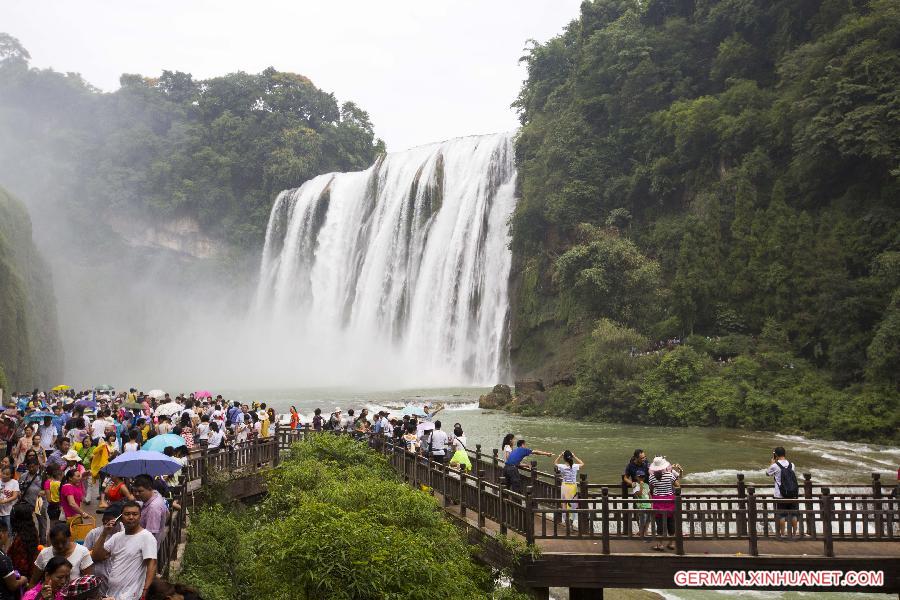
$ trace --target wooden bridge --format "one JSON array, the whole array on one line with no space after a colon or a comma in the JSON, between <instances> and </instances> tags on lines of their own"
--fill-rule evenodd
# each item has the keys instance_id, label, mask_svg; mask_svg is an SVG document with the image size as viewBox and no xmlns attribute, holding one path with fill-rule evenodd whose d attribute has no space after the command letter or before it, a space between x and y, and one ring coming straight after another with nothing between
<instances>
[{"instance_id":1,"label":"wooden bridge","mask_svg":"<svg viewBox=\"0 0 900 600\"><path fill-rule=\"evenodd\" d=\"M653 541L640 538L637 520L642 513L652 516L648 534L653 533L652 510L639 509L623 483L596 484L581 475L575 500L562 500L560 476L538 470L536 461L521 469L525 493L508 490L503 475L504 463L496 449L485 455L479 446L469 454L474 470L463 472L410 451L390 438L372 435L359 438L384 456L405 481L434 495L446 512L482 550L482 559L495 566L509 566L512 558L503 539L519 540L531 548L514 568L515 582L538 598L547 598L551 587L568 587L572 600L602 597L602 588L680 588L783 590L879 592L900 593L900 501L896 484L884 484L877 472L865 483L817 483L804 473L798 511L798 534L795 540L779 540L774 517L780 501L772 497L770 485L760 491L740 474L732 484L684 484L676 491L672 551L653 552ZM190 503L188 495L219 473L232 473L232 496L247 496L264 493L259 471L278 465L279 453L307 436L334 434L274 428L274 437L216 453L203 450L190 456L185 486L180 489L183 507ZM166 570L184 527L184 511L179 511L160 550L160 563Z\"/></svg>"}]
</instances>

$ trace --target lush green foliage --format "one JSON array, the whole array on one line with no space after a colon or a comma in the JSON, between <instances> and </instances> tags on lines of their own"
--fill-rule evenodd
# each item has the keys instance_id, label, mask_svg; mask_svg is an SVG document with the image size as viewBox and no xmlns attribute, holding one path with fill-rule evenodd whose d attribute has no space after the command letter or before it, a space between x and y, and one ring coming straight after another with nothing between
<instances>
[{"instance_id":1,"label":"lush green foliage","mask_svg":"<svg viewBox=\"0 0 900 600\"><path fill-rule=\"evenodd\" d=\"M240 249L261 246L270 209L277 191L298 185L315 175L334 170L353 170L367 167L383 149L383 142L375 140L368 114L349 101L339 106L334 96L315 87L305 76L268 69L259 74L235 73L196 82L189 73L166 71L156 78L122 74L120 90L102 94L76 74L28 68L28 53L10 36L0 33L0 130L5 136L0 148L0 181L17 190L27 190L33 202L66 212L67 222L83 236L103 229L102 218L115 213L153 218L196 218L203 230Z\"/></svg>"},{"instance_id":2,"label":"lush green foliage","mask_svg":"<svg viewBox=\"0 0 900 600\"><path fill-rule=\"evenodd\" d=\"M268 476L268 497L259 505L239 512L216 506L192 515L182 577L198 587L209 600L236 600L256 598L361 599L442 598L520 598L513 590L497 588L491 572L475 563L461 533L445 519L434 498L399 481L384 458L348 437L323 435L294 446L287 460Z\"/></svg>"},{"instance_id":3,"label":"lush green foliage","mask_svg":"<svg viewBox=\"0 0 900 600\"><path fill-rule=\"evenodd\" d=\"M54 295L49 270L39 254L32 238L31 221L24 206L0 186L0 387L8 393L19 390L31 391L32 386L44 385L60 376L62 359L59 346Z\"/></svg>"},{"instance_id":4,"label":"lush green foliage","mask_svg":"<svg viewBox=\"0 0 900 600\"><path fill-rule=\"evenodd\" d=\"M516 145L522 197L513 219L513 245L518 264L513 331L513 359L522 372L576 384L566 395L571 413L616 418L639 418L661 423L705 423L784 429L780 415L806 405L806 416L794 420L798 430L872 438L896 434L896 420L882 416L898 412L900 241L900 5L889 0L835 0L824 2L711 0L702 2L595 0L582 3L581 16L558 37L533 47L525 58L530 74L516 103L524 126ZM714 366L714 354L694 344L656 360L637 357L627 369L611 353L618 334L641 351L657 340L695 335L741 343L732 362ZM767 323L785 334L776 356L759 346ZM847 405L861 409L852 427L845 427ZM620 328L617 335L591 335L617 326L597 319L612 319ZM556 351L567 343L580 349ZM785 374L778 363L795 366Z\"/></svg>"}]
</instances>

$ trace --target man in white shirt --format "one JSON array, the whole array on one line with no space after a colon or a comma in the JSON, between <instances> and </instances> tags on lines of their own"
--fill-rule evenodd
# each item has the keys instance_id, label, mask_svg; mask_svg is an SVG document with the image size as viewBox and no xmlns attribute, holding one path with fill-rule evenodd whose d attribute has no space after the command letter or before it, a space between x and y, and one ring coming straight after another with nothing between
<instances>
[{"instance_id":1,"label":"man in white shirt","mask_svg":"<svg viewBox=\"0 0 900 600\"><path fill-rule=\"evenodd\" d=\"M449 458L448 453L448 447L449 437L447 433L441 430L441 421L439 420L434 422L434 429L431 435L431 453L433 460L443 463L446 463Z\"/></svg>"},{"instance_id":2,"label":"man in white shirt","mask_svg":"<svg viewBox=\"0 0 900 600\"><path fill-rule=\"evenodd\" d=\"M156 575L157 565L157 541L151 533L140 526L141 509L137 502L129 501L123 504L122 521L125 530L115 534L115 520L107 523L90 552L95 563L100 563L112 559L109 571L107 594L117 600L139 600L144 597Z\"/></svg>"},{"instance_id":3,"label":"man in white shirt","mask_svg":"<svg viewBox=\"0 0 900 600\"><path fill-rule=\"evenodd\" d=\"M111 420L107 418L105 409L98 414L98 416L91 425L91 436L95 445L100 443L98 442L103 439L105 431L107 425L111 424Z\"/></svg>"},{"instance_id":4,"label":"man in white shirt","mask_svg":"<svg viewBox=\"0 0 900 600\"><path fill-rule=\"evenodd\" d=\"M766 475L774 477L774 488L773 497L778 500L784 500L798 497L797 482L792 463L786 459L786 452L784 448L779 446L774 449L770 465L766 471ZM790 520L790 537L796 537L797 532L799 503L782 501L775 504L775 511L779 537L784 538L786 530L786 523ZM791 486L785 486L787 477L791 479Z\"/></svg>"},{"instance_id":5,"label":"man in white shirt","mask_svg":"<svg viewBox=\"0 0 900 600\"><path fill-rule=\"evenodd\" d=\"M57 435L57 431L52 422L52 417L45 417L42 425L38 429L38 434L40 437L40 445L48 455L53 451Z\"/></svg>"},{"instance_id":6,"label":"man in white shirt","mask_svg":"<svg viewBox=\"0 0 900 600\"><path fill-rule=\"evenodd\" d=\"M122 514L122 502L114 502L102 511L102 524L87 533L84 540L84 547L90 550L102 533L106 525L115 520L113 533L124 531L118 517ZM106 561L94 564L93 574L103 579L102 589L106 589L106 583L109 578L109 571L112 564L111 560Z\"/></svg>"}]
</instances>

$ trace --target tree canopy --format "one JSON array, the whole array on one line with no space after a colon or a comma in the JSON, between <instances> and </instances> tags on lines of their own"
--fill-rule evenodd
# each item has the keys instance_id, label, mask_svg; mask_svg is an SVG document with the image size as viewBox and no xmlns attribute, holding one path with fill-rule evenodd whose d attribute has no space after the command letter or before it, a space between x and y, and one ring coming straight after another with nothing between
<instances>
[{"instance_id":1,"label":"tree canopy","mask_svg":"<svg viewBox=\"0 0 900 600\"><path fill-rule=\"evenodd\" d=\"M269 68L258 74L239 72L197 81L188 73L164 70L157 78L123 73L117 91L103 94L76 74L29 68L29 53L9 34L0 34L0 131L4 131L4 143L0 144L0 179L14 189L28 191L29 200L50 210L64 211L73 227L90 233L102 228L103 218L111 213L136 214L150 218L191 216L208 232L239 248L257 248L262 244L269 211L276 194L325 171L365 169L385 147L375 136L368 114L352 102L338 103L334 95L319 89L306 77Z\"/></svg>"}]
</instances>

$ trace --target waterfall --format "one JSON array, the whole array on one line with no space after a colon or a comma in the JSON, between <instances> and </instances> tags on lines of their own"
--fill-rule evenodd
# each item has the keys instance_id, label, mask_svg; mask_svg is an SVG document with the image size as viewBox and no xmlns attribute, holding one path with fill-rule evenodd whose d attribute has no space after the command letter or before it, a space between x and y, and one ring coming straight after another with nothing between
<instances>
[{"instance_id":1,"label":"waterfall","mask_svg":"<svg viewBox=\"0 0 900 600\"><path fill-rule=\"evenodd\" d=\"M508 221L515 204L515 172L512 133L459 138L384 156L363 172L323 174L277 196L269 218L254 308L255 316L273 331L294 339L288 352L296 352L299 360L338 361L348 381L354 380L354 370L364 365L401 378L397 383L417 385L496 384L507 372L508 285L511 261Z\"/></svg>"}]
</instances>

